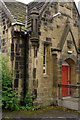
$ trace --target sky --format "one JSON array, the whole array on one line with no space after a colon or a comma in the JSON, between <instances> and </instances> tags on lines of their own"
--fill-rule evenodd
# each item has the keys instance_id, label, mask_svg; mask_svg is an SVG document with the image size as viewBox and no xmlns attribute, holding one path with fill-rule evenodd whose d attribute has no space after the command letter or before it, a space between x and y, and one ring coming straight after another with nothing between
<instances>
[{"instance_id":1,"label":"sky","mask_svg":"<svg viewBox=\"0 0 80 120\"><path fill-rule=\"evenodd\" d=\"M33 1L34 0L16 0L27 4ZM74 0L76 3L76 4L78 8L78 3L80 0Z\"/></svg>"}]
</instances>

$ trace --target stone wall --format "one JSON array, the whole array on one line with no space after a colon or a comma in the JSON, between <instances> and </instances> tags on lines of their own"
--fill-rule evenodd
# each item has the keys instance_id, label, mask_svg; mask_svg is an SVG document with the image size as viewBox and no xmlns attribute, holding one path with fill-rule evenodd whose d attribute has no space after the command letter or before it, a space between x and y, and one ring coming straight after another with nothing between
<instances>
[{"instance_id":1,"label":"stone wall","mask_svg":"<svg viewBox=\"0 0 80 120\"><path fill-rule=\"evenodd\" d=\"M61 63L63 60L62 55L64 55L67 57L64 59L71 58L75 58L74 61L77 60L77 52L75 46L76 43L77 48L79 44L78 39L79 39L78 32L78 27L79 29L78 22L78 14L76 9L74 3L49 3L44 10L42 14L39 19L39 47L37 51L36 66L36 80L38 84L37 88L37 99L36 99L39 103L44 104L48 104L52 103L56 98L57 100L59 96L58 87L58 83L61 83L61 67L62 63L60 66L59 62L61 59ZM53 54L51 50L52 49L54 50L58 48L58 44L60 41L66 25L67 18L68 18L71 30L73 34L75 42L75 44L74 45L73 39L71 33L68 34L64 43L63 48L61 52L57 51L56 50ZM30 54L30 75L30 87L33 87L33 72L34 58L33 53L34 55L34 50L32 46L31 45ZM48 56L46 56L47 60L48 69L46 70L49 71L45 74L43 74L43 56L44 46L45 44L47 48L48 46ZM73 51L72 55L71 55L67 53L69 49L68 50L67 44L67 40L72 40L72 46L71 50ZM52 18L52 16L60 11L61 15ZM76 84L75 79L76 79L76 75L74 80L71 81L74 81L73 84ZM72 76L74 74L75 70L71 72Z\"/></svg>"},{"instance_id":2,"label":"stone wall","mask_svg":"<svg viewBox=\"0 0 80 120\"><path fill-rule=\"evenodd\" d=\"M14 77L15 75L14 84L14 88L17 89L18 89L18 91L22 98L24 97L28 88L27 82L28 78L28 48L29 50L28 46L28 42L27 35L23 34L25 33L21 31L21 26L16 25L14 26L13 27L13 32L14 30L13 36L12 47L13 45L12 56L12 60L14 71Z\"/></svg>"},{"instance_id":3,"label":"stone wall","mask_svg":"<svg viewBox=\"0 0 80 120\"><path fill-rule=\"evenodd\" d=\"M77 71L76 72L77 63L77 59L78 61L77 55L80 56L77 53L77 48L79 48L79 34L78 13L74 4L74 3L59 3L53 2L55 3L48 3L47 7L46 5L44 9L44 10L38 20L38 16L34 17L34 19L37 19L38 26L38 30L36 33L35 30L37 26L32 26L35 28L33 29L35 34L31 33L27 35L24 34L24 31L22 31L21 26L16 24L12 26L10 21L7 17L6 15L2 10L2 21L1 44L1 48L3 56L9 58L9 66L14 68L13 74L15 77L13 81L13 88L18 90L22 98L26 93L28 88L32 89L36 95L36 100L40 103L44 105L52 104L54 102L58 99L61 93L59 94L58 90L58 86L59 82L61 85L62 77L62 62L64 61L68 62L71 66L71 84L75 84L76 85L79 79L79 75ZM44 48L44 44L46 47L46 74L43 73L43 64ZM34 38L37 37L37 43L35 42L36 44L33 44L31 40L32 34ZM59 12L61 15L55 17L54 15ZM68 32L68 35L66 35L69 26L71 31ZM71 48L69 48L68 43L71 43ZM73 62L68 61L69 59L74 61L74 65ZM72 51L72 54L69 54L68 51ZM64 37L66 39L63 41ZM60 41L64 43L60 43L60 42Z\"/></svg>"},{"instance_id":4,"label":"stone wall","mask_svg":"<svg viewBox=\"0 0 80 120\"><path fill-rule=\"evenodd\" d=\"M2 12L2 17L1 32L1 48L2 54L4 57L5 58L9 58L8 66L11 68L13 68L13 74L14 78L13 83L13 89L18 89L19 94L23 97L26 93L26 89L29 87L27 87L26 76L28 80L28 66L27 68L28 64L28 42L27 35L24 34L24 31L23 33L20 25L16 25L12 26L10 21L6 14L5 14L3 10Z\"/></svg>"},{"instance_id":5,"label":"stone wall","mask_svg":"<svg viewBox=\"0 0 80 120\"><path fill-rule=\"evenodd\" d=\"M2 12L2 16L1 29L1 47L2 55L5 57L9 58L9 63L8 63L10 68L12 67L11 60L11 56L10 58L11 54L11 39L12 41L11 34L11 24L10 20L9 20L3 10Z\"/></svg>"}]
</instances>

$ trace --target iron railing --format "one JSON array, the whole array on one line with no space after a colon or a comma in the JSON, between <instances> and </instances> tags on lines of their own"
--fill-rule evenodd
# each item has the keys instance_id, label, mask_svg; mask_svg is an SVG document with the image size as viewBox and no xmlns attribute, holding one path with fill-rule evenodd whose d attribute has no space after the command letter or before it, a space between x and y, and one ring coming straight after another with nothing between
<instances>
[{"instance_id":1,"label":"iron railing","mask_svg":"<svg viewBox=\"0 0 80 120\"><path fill-rule=\"evenodd\" d=\"M62 97L62 88L69 88L69 96L72 96L73 97L74 92L75 92L76 95L76 92L75 91L78 90L77 92L78 94L78 98L80 98L80 83L77 83L77 85L68 85L58 84L59 92L59 99L63 98Z\"/></svg>"}]
</instances>

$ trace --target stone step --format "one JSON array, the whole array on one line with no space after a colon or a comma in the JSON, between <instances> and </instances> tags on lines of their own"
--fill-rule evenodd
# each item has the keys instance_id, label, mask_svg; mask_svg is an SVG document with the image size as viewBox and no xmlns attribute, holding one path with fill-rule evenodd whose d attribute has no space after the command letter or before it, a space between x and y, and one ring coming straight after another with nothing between
<instances>
[{"instance_id":1,"label":"stone step","mask_svg":"<svg viewBox=\"0 0 80 120\"><path fill-rule=\"evenodd\" d=\"M80 99L78 98L64 98L66 99L62 98L64 99L59 100L61 99L58 100L58 105L69 109L76 110L78 111L79 109L80 103Z\"/></svg>"}]
</instances>

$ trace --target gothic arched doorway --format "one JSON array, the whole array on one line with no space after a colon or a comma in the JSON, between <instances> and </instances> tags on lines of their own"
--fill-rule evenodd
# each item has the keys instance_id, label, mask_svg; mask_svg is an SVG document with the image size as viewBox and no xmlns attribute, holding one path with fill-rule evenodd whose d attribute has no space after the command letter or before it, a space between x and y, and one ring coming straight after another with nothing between
<instances>
[{"instance_id":1,"label":"gothic arched doorway","mask_svg":"<svg viewBox=\"0 0 80 120\"><path fill-rule=\"evenodd\" d=\"M70 88L69 85L73 85L76 84L76 75L75 62L71 59L69 58L65 60L62 64L62 85L66 85L67 86L62 86L62 97L71 96L72 96L72 95L74 91L74 89Z\"/></svg>"}]
</instances>

